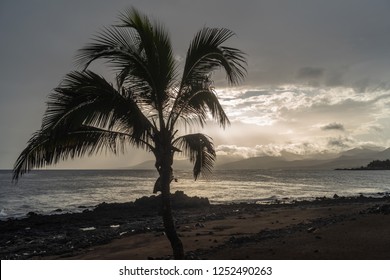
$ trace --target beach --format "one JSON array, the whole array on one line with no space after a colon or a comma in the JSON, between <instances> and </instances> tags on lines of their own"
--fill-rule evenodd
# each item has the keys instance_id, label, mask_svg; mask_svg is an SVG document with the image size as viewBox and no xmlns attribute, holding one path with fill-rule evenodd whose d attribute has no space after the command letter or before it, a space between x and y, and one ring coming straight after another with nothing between
<instances>
[{"instance_id":1,"label":"beach","mask_svg":"<svg viewBox=\"0 0 390 280\"><path fill-rule=\"evenodd\" d=\"M222 205L210 205L207 200L197 198L187 205L183 204L175 206L174 213L178 232L183 242L187 259L373 259L390 259L390 199L387 195L381 198L357 197L335 197L333 198L318 198L313 201L304 201L287 204L277 203L266 205L246 203ZM92 211L87 210L82 213L60 213L56 215L38 215L31 212L28 218L0 222L0 233L1 259L114 259L172 259L170 244L165 236L158 210L150 206L144 199L143 203L136 205L132 203L101 204Z\"/></svg>"}]
</instances>

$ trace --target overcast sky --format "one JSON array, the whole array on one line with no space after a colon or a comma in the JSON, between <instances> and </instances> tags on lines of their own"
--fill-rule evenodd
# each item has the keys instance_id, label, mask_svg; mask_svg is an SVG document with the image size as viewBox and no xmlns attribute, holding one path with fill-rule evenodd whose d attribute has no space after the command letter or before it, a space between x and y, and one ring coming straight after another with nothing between
<instances>
[{"instance_id":1,"label":"overcast sky","mask_svg":"<svg viewBox=\"0 0 390 280\"><path fill-rule=\"evenodd\" d=\"M47 97L51 90L59 84L66 73L75 69L74 56L77 50L85 45L101 27L116 23L118 14L126 8L133 6L163 23L170 32L177 57L184 57L189 43L194 33L204 26L227 27L238 35L227 43L241 49L248 54L248 77L240 87L228 88L215 77L218 94L233 124L224 131L211 124L205 131L213 138L219 154L248 156L277 155L284 150L301 154L335 152L364 146L390 147L390 0L377 0L279 1L275 0L231 1L174 1L130 1L80 0L54 1L26 1L1 0L0 8L0 169L11 168L33 132L39 129ZM60 164L60 168L100 168L129 166L148 158L145 153L129 150L127 155L120 157L97 157Z\"/></svg>"}]
</instances>

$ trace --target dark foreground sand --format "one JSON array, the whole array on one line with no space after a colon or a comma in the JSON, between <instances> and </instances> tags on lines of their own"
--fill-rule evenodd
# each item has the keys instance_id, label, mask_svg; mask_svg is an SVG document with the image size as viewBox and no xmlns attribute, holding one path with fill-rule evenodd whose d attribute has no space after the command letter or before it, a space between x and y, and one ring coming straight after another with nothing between
<instances>
[{"instance_id":1,"label":"dark foreground sand","mask_svg":"<svg viewBox=\"0 0 390 280\"><path fill-rule=\"evenodd\" d=\"M390 199L386 197L379 199L361 198L347 198L329 199L285 205L276 204L267 206L251 204L224 205L176 210L178 230L182 238L188 259L373 259L390 259ZM144 217L137 218L143 230L130 230L130 226L118 218L111 217L111 222L107 220L106 226L98 225L95 230L81 232L79 223L77 226L79 235L63 226L63 233L54 233L64 246L62 250L49 250L54 246L58 249L59 245L55 243L44 252L37 252L38 247L34 247L35 254L28 245L24 249L20 247L13 248L11 243L1 244L2 249L8 249L7 254L3 254L1 258L52 259L131 259L170 258L171 250L158 217L143 213ZM86 235L87 242L77 242L80 233ZM38 241L30 234L31 244ZM56 238L48 237L43 242L50 242ZM127 225L127 233L120 231ZM105 236L96 240L92 236ZM41 237L45 227L41 227ZM116 233L109 235L110 230ZM114 227L107 227L117 223Z\"/></svg>"}]
</instances>

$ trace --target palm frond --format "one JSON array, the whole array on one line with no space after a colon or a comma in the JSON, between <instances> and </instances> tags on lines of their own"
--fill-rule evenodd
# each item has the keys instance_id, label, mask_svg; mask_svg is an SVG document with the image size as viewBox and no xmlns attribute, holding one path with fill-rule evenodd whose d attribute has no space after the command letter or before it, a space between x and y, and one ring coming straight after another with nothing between
<instances>
[{"instance_id":1,"label":"palm frond","mask_svg":"<svg viewBox=\"0 0 390 280\"><path fill-rule=\"evenodd\" d=\"M78 55L76 57L76 64L82 66L84 70L88 68L89 64L98 59L104 59L114 67L117 71L117 77L121 84L125 83L131 86L136 83L138 92L142 93L145 100L149 100L150 105L154 102L152 95L153 87L153 78L147 66L146 58L140 49L140 44L141 42L138 34L129 28L106 27L94 38L93 42L78 51Z\"/></svg>"},{"instance_id":2,"label":"palm frond","mask_svg":"<svg viewBox=\"0 0 390 280\"><path fill-rule=\"evenodd\" d=\"M102 151L107 150L115 154L124 152L125 145L131 141L131 136L123 133L110 131L87 126L82 126L77 129L69 131L63 130L61 126L56 129L41 129L34 134L28 142L27 146L18 157L13 169L13 180L17 181L20 176L34 168L39 168L58 163L60 161L72 158L81 157L85 155L92 155Z\"/></svg>"},{"instance_id":3,"label":"palm frond","mask_svg":"<svg viewBox=\"0 0 390 280\"><path fill-rule=\"evenodd\" d=\"M104 27L94 38L92 42L88 44L83 48L79 50L75 58L75 64L85 69L94 61L102 58L107 60L107 61L119 66L126 64L130 61L135 65L141 66L144 63L143 58L139 50L140 40L139 36L131 30L120 28L114 26L110 27Z\"/></svg>"},{"instance_id":4,"label":"palm frond","mask_svg":"<svg viewBox=\"0 0 390 280\"><path fill-rule=\"evenodd\" d=\"M212 139L206 135L199 133L195 134L190 134L182 136L176 139L173 143L177 149L181 150L184 154L184 155L188 156L190 161L194 164L193 173L195 180L202 174L206 175L211 172L214 162L216 158L216 155L212 141Z\"/></svg>"},{"instance_id":5,"label":"palm frond","mask_svg":"<svg viewBox=\"0 0 390 280\"><path fill-rule=\"evenodd\" d=\"M43 118L42 125L42 130L55 129L58 125L64 129L69 130L85 125L111 130L119 131L130 134L139 142L146 141L152 132L153 128L147 117L143 113L137 102L137 96L128 91L119 92L109 83L102 77L90 71L83 72L73 72L67 75L62 84L53 91L49 96L49 100L47 104L47 109Z\"/></svg>"},{"instance_id":6,"label":"palm frond","mask_svg":"<svg viewBox=\"0 0 390 280\"><path fill-rule=\"evenodd\" d=\"M19 176L32 168L44 166L57 163L59 160L99 152L105 147L116 154L120 143L122 147L125 143L134 145L142 148L153 149L151 137L153 130L153 126L137 104L137 97L128 91L119 92L102 77L90 71L84 72L73 72L68 74L60 86L54 89L49 98L41 129L30 139L26 148L19 157L14 168L14 179L18 179Z\"/></svg>"},{"instance_id":7,"label":"palm frond","mask_svg":"<svg viewBox=\"0 0 390 280\"><path fill-rule=\"evenodd\" d=\"M187 53L181 84L170 114L169 119L171 127L175 125L176 121L180 118L186 118L188 111L199 115L198 121L202 124L205 120L205 108L209 110L215 120L223 127L230 123L218 100L213 89L210 85L209 74L215 70L222 68L226 73L228 81L232 84L237 84L244 79L246 72L245 66L246 62L245 54L241 51L237 49L221 45L235 34L231 31L224 28L207 28L205 27L197 33L195 37L191 43Z\"/></svg>"},{"instance_id":8,"label":"palm frond","mask_svg":"<svg viewBox=\"0 0 390 280\"><path fill-rule=\"evenodd\" d=\"M170 97L169 90L172 86L176 76L176 67L169 35L163 26L157 22L151 22L147 16L142 14L134 8L126 10L121 16L120 19L122 23L121 27L134 29L137 33L140 39L140 51L144 54L145 58L146 66L152 78L153 97L157 111L158 111L161 125L163 124L164 114L164 110L168 104Z\"/></svg>"},{"instance_id":9,"label":"palm frond","mask_svg":"<svg viewBox=\"0 0 390 280\"><path fill-rule=\"evenodd\" d=\"M182 88L186 85L190 85L194 82L201 80L211 72L220 68L223 68L226 73L228 81L233 85L237 84L242 81L246 74L246 68L245 70L246 61L245 54L238 49L222 46L223 43L234 35L233 31L223 28L209 28L205 27L198 32L191 43L187 53L182 81Z\"/></svg>"},{"instance_id":10,"label":"palm frond","mask_svg":"<svg viewBox=\"0 0 390 280\"><path fill-rule=\"evenodd\" d=\"M224 128L230 124L228 117L225 112L218 99L217 95L212 87L201 87L188 87L186 92L180 97L180 101L177 102L172 110L171 116L172 120L171 125L173 127L178 119L181 119L185 121L192 120L196 119L198 123L203 127L208 117L208 113L210 113L212 118L220 125Z\"/></svg>"},{"instance_id":11,"label":"palm frond","mask_svg":"<svg viewBox=\"0 0 390 280\"><path fill-rule=\"evenodd\" d=\"M95 38L93 42L80 50L76 58L76 62L85 68L93 61L99 59L104 59L114 66L118 73L119 80L130 87L135 81L137 85L143 84L138 93L143 94L145 100L152 104L156 110L161 111L166 105L169 98L167 91L171 86L176 76L176 67L169 35L161 24L151 22L148 17L144 16L135 9L129 9L120 16L121 24L119 25L103 29Z\"/></svg>"}]
</instances>

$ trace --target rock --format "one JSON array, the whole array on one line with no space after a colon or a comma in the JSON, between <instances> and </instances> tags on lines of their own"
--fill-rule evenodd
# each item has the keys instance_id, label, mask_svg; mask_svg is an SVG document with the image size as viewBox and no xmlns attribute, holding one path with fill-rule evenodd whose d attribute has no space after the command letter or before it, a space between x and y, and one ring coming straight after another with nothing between
<instances>
[{"instance_id":1,"label":"rock","mask_svg":"<svg viewBox=\"0 0 390 280\"><path fill-rule=\"evenodd\" d=\"M208 198L204 198L195 196L196 197L190 197L185 194L181 191L177 191L173 194L171 194L171 201L173 209L194 208L201 207L210 206ZM157 196L153 195L148 197L145 196L138 199L133 203L136 208L147 209L152 209L159 210L161 207L161 195Z\"/></svg>"},{"instance_id":2,"label":"rock","mask_svg":"<svg viewBox=\"0 0 390 280\"><path fill-rule=\"evenodd\" d=\"M158 197L154 195L148 197L146 196L144 196L135 200L134 202L134 206L137 208L141 208L156 209L156 210L160 208L161 203L161 199L158 199Z\"/></svg>"},{"instance_id":3,"label":"rock","mask_svg":"<svg viewBox=\"0 0 390 280\"><path fill-rule=\"evenodd\" d=\"M184 208L189 208L202 207L209 206L210 204L208 198L204 198L195 196L196 197L190 197L184 194L184 192L180 191L176 191L171 197L172 203L172 207L177 209Z\"/></svg>"},{"instance_id":4,"label":"rock","mask_svg":"<svg viewBox=\"0 0 390 280\"><path fill-rule=\"evenodd\" d=\"M309 233L312 233L318 229L314 227L311 227L307 229L308 234Z\"/></svg>"},{"instance_id":5,"label":"rock","mask_svg":"<svg viewBox=\"0 0 390 280\"><path fill-rule=\"evenodd\" d=\"M183 231L191 231L191 227L187 226L184 226L182 230Z\"/></svg>"},{"instance_id":6,"label":"rock","mask_svg":"<svg viewBox=\"0 0 390 280\"><path fill-rule=\"evenodd\" d=\"M386 214L384 215L390 214L390 205L388 204L384 204L386 205L381 205L376 207L376 208L371 210L370 213Z\"/></svg>"},{"instance_id":7,"label":"rock","mask_svg":"<svg viewBox=\"0 0 390 280\"><path fill-rule=\"evenodd\" d=\"M31 211L32 212L28 212L27 215L27 217L31 217L38 216L40 215L36 213Z\"/></svg>"}]
</instances>

